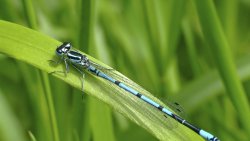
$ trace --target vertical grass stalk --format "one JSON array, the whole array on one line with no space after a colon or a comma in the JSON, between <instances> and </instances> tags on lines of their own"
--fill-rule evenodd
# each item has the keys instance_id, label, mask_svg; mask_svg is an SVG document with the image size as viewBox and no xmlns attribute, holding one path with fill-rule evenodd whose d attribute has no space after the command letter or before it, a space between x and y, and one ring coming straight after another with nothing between
<instances>
[{"instance_id":1,"label":"vertical grass stalk","mask_svg":"<svg viewBox=\"0 0 250 141\"><path fill-rule=\"evenodd\" d=\"M54 108L53 99L51 93L50 85L48 76L46 73L39 70L38 71L39 75L36 76L39 76L37 80L41 82L38 84L42 84L43 86L43 93L45 93L45 96L47 99L48 108L51 125L51 126L53 133L53 140L55 141L59 141L59 135L57 123L56 116ZM32 0L23 0L24 12L26 16L28 25L32 28L37 30L38 28L36 14L35 9L33 5Z\"/></svg>"},{"instance_id":2,"label":"vertical grass stalk","mask_svg":"<svg viewBox=\"0 0 250 141\"><path fill-rule=\"evenodd\" d=\"M236 71L236 67L234 63L233 56L228 43L224 34L216 12L215 7L213 3L213 1L209 0L194 0L197 10L198 13L201 26L204 33L205 38L212 49L214 58L215 58L219 72L227 91L229 97L231 101L236 109L239 120L248 135L250 135L250 113L249 104L247 100L247 97L243 89L243 87Z\"/></svg>"}]
</instances>

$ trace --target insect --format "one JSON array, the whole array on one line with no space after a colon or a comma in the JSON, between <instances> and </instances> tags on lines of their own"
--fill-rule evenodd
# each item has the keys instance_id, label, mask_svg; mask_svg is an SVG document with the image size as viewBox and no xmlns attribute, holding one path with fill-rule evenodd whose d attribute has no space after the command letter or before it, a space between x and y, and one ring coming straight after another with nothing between
<instances>
[{"instance_id":1,"label":"insect","mask_svg":"<svg viewBox=\"0 0 250 141\"><path fill-rule=\"evenodd\" d=\"M66 73L68 73L69 69L69 67L68 63L70 63L82 74L81 68L83 68L95 75L102 78L107 80L135 96L147 103L151 105L163 113L165 117L170 117L187 127L195 132L208 141L219 141L219 139L213 135L206 131L195 126L171 111L167 108L162 106L161 105L150 98L138 92L138 91L122 82L119 81L105 73L101 70L96 68L96 63L95 63L90 60L84 55L74 50L72 50L72 45L68 42L64 42L63 44L59 46L56 50L56 54L61 58L58 62L64 61L66 69Z\"/></svg>"}]
</instances>

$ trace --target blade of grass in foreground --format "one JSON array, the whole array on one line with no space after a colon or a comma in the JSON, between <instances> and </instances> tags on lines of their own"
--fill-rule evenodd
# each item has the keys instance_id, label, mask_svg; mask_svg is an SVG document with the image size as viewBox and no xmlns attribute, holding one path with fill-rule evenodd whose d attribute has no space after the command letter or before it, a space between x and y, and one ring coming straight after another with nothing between
<instances>
[{"instance_id":1,"label":"blade of grass in foreground","mask_svg":"<svg viewBox=\"0 0 250 141\"><path fill-rule=\"evenodd\" d=\"M148 104L140 100L136 97L130 94L115 87L111 87L111 85L106 81L102 79L86 73L84 91L88 94L94 97L99 99L107 104L114 109L118 111L128 118L142 127L152 134L157 138L161 140L177 140L175 141L204 140L192 131L182 125L178 124L178 125L177 128L171 128L171 125L177 124L175 121L170 118L165 118L162 113L157 110ZM14 24L8 22L0 21L0 39L1 43L0 48L0 52L1 52L9 56L28 63L46 72L52 72L56 70L63 70L63 64L56 67L51 66L48 61L55 57L55 50L56 46L60 45L61 43L49 37L42 35L42 34L24 27ZM66 78L63 74L53 74L57 77L61 79L71 85L81 90L81 84L78 73L72 69ZM105 66L106 65L90 56L87 56L92 60L100 64ZM160 103L162 103L155 98L151 95L147 95L147 96Z\"/></svg>"}]
</instances>

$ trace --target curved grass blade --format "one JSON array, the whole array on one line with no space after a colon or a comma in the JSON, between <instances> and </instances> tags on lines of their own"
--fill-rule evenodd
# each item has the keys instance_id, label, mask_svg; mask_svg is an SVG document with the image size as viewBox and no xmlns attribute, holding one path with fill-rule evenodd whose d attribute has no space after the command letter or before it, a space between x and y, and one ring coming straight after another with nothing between
<instances>
[{"instance_id":1,"label":"curved grass blade","mask_svg":"<svg viewBox=\"0 0 250 141\"><path fill-rule=\"evenodd\" d=\"M144 128L153 135L160 140L177 140L175 141L204 140L192 131L182 125L181 125L176 128L169 130L166 125L161 122L166 120L164 116L157 110L132 95L127 94L125 91L121 93L118 89L114 93L114 89L110 87L109 82L95 76L86 73L86 78L84 84L84 89L86 93L94 97L99 99L104 102L115 110L119 112L136 123L140 126ZM64 66L60 65L56 68L49 65L48 60L55 58L55 50L57 46L61 44L61 43L51 38L40 33L18 25L14 24L8 22L0 21L0 39L1 43L0 48L0 52L1 52L9 56L28 63L46 72L52 72L56 70L62 70ZM71 69L69 74L65 77L59 74L52 74L76 88L81 89L81 83L79 80L78 74L80 74L73 69ZM89 59L90 59L99 64L105 66L104 64L90 56L87 55ZM159 101L149 94L152 99ZM171 122L177 122L172 120Z\"/></svg>"}]
</instances>

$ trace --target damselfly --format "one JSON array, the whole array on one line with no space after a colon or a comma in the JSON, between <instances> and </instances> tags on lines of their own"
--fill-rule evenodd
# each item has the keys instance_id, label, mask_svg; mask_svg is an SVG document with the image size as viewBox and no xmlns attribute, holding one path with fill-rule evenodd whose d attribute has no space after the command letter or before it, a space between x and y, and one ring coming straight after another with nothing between
<instances>
[{"instance_id":1,"label":"damselfly","mask_svg":"<svg viewBox=\"0 0 250 141\"><path fill-rule=\"evenodd\" d=\"M195 126L179 116L174 113L167 108L162 106L157 102L139 92L133 88L126 84L117 80L101 70L96 68L96 63L95 63L87 58L87 56L80 53L76 51L71 49L72 47L71 43L65 42L56 49L56 54L61 57L60 61L64 61L64 62L66 66L66 73L68 72L69 68L68 62L70 62L77 70L81 72L81 68L80 70L79 67L87 70L93 74L97 75L97 76L107 80L121 88L135 96L142 100L151 105L160 111L163 112L165 117L170 117L187 127L195 132L208 141L219 141L219 139L213 135L206 131Z\"/></svg>"}]
</instances>

